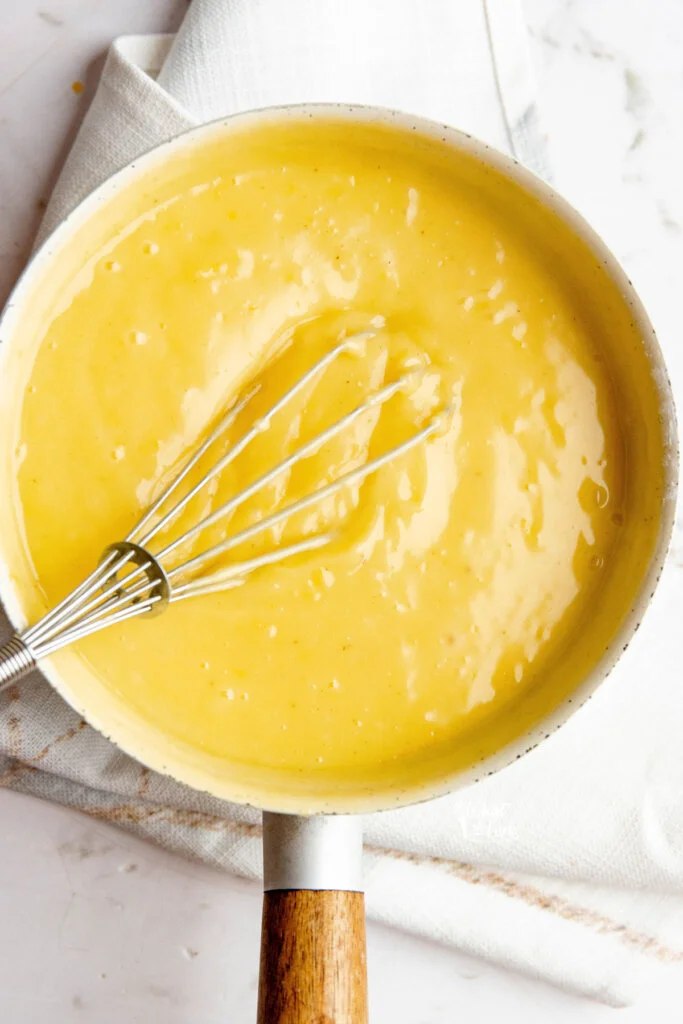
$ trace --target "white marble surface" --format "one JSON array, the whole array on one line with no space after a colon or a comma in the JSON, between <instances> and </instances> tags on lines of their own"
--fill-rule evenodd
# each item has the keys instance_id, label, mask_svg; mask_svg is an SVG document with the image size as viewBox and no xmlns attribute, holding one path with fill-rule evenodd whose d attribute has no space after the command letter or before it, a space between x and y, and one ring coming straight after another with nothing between
<instances>
[{"instance_id":1,"label":"white marble surface","mask_svg":"<svg viewBox=\"0 0 683 1024\"><path fill-rule=\"evenodd\" d=\"M87 1022L98 1024L247 1022L254 1019L260 896L253 886L168 855L109 827L12 793L0 792L0 918L0 1020L9 1024ZM558 187L587 215L624 262L648 306L668 359L676 391L683 395L683 350L680 344L680 290L683 267L683 2L670 0L524 0ZM186 8L185 0L0 0L0 297L4 297L23 262L52 181L94 83L108 42L118 33L172 30ZM616 1013L630 1024L680 1021L683 975L674 969L634 1008L617 1011L583 1001L401 934L371 926L368 941L373 1024L439 1024L453 1020L567 1021L606 1022ZM84 94L73 94L72 81L86 82Z\"/></svg>"}]
</instances>

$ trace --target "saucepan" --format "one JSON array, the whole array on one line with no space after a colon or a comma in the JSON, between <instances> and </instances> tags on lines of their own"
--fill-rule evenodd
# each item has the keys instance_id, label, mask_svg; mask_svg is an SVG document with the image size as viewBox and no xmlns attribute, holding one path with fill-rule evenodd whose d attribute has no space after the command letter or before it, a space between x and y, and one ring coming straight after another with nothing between
<instances>
[{"instance_id":1,"label":"saucepan","mask_svg":"<svg viewBox=\"0 0 683 1024\"><path fill-rule=\"evenodd\" d=\"M388 110L334 105L315 105L257 111L200 127L148 153L102 185L69 216L35 254L14 291L0 323L1 348L0 461L4 473L8 464L10 401L14 376L37 324L37 309L49 301L55 306L69 271L69 255L86 223L104 217L109 205L130 186L177 154L221 137L228 146L231 132L246 125L278 123L294 118L335 119L353 125L378 124L409 133L466 161L482 179L494 177L507 181L513 205L497 212L503 217L525 210L525 216L561 225L560 236L576 292L585 298L618 371L620 355L613 347L618 325L627 322L637 343L635 375L618 383L619 401L632 425L636 446L646 434L660 437L658 479L664 483L650 501L659 522L656 542L645 562L634 568L625 552L614 569L616 587L622 584L634 595L618 621L604 636L601 653L568 691L540 705L532 693L492 750L426 770L424 779L403 784L400 780L370 787L360 779L341 791L317 789L273 768L268 778L218 771L208 763L174 754L171 742L158 745L110 693L92 693L76 656L46 660L41 669L55 689L92 725L142 763L215 796L263 808L264 901L258 1019L263 1024L282 1022L343 1022L360 1024L367 1019L364 905L361 872L362 839L359 815L441 796L499 770L541 742L576 711L607 676L637 628L660 576L672 530L677 479L677 436L673 401L664 362L649 320L629 280L601 240L574 209L541 180L509 158L452 128ZM0 596L17 630L26 626L26 613L10 570L10 553L21 540L6 523L0 531ZM633 453L634 488L645 493L652 485L643 451ZM638 400L638 376L655 397L649 407ZM601 628L597 604L594 627Z\"/></svg>"}]
</instances>

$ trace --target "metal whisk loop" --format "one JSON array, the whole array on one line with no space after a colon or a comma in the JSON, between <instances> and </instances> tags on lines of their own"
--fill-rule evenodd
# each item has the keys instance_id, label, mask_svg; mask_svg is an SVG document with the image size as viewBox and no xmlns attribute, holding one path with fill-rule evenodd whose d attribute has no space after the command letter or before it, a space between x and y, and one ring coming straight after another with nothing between
<instances>
[{"instance_id":1,"label":"metal whisk loop","mask_svg":"<svg viewBox=\"0 0 683 1024\"><path fill-rule=\"evenodd\" d=\"M271 419L277 414L316 377L344 352L360 351L363 342L374 336L372 332L365 332L344 340L318 360L247 432L154 527L145 534L138 542L146 547L157 533L171 523L206 485L236 459L257 436L269 427ZM160 509L192 467L196 464L211 444L232 425L238 414L253 396L255 390L230 410L209 437L195 454L179 476L175 479L131 532L125 540L133 541L156 510ZM208 521L203 521L203 528L209 525ZM197 523L196 534L200 527Z\"/></svg>"},{"instance_id":2,"label":"metal whisk loop","mask_svg":"<svg viewBox=\"0 0 683 1024\"><path fill-rule=\"evenodd\" d=\"M384 465L418 445L438 430L452 410L448 407L421 430L399 445L365 464L350 471L308 495L290 504L249 526L178 567L169 571L168 575L171 582L180 574L198 570L207 562L227 552L238 545L277 525L294 514L334 494L344 487L359 483ZM302 550L307 550L303 546L311 543L312 540L301 542Z\"/></svg>"},{"instance_id":3,"label":"metal whisk loop","mask_svg":"<svg viewBox=\"0 0 683 1024\"><path fill-rule=\"evenodd\" d=\"M160 558L169 556L175 549L199 535L203 530L213 525L239 507L282 473L321 448L323 444L341 432L371 408L386 401L406 384L407 378L402 378L382 389L318 435L298 448L294 452L199 522L162 550L159 554ZM210 552L218 554L227 549L219 548L206 552L206 560L211 557ZM245 437L251 438L255 436L251 430ZM202 481L202 487L208 480L208 474L206 480ZM273 415L272 411L267 414L267 418Z\"/></svg>"},{"instance_id":4,"label":"metal whisk loop","mask_svg":"<svg viewBox=\"0 0 683 1024\"><path fill-rule=\"evenodd\" d=\"M159 614L166 608L171 599L171 585L167 575L159 560L147 550L141 546L129 541L122 541L108 546L103 553L102 562L108 562L109 555L120 556L126 556L126 560L138 566L146 578L147 583L151 588L149 596L159 598L150 610L154 614ZM116 594L119 599L125 595L124 586L125 581L122 581ZM129 592L127 596L132 599L134 603L141 600L141 596L133 595Z\"/></svg>"},{"instance_id":5,"label":"metal whisk loop","mask_svg":"<svg viewBox=\"0 0 683 1024\"><path fill-rule=\"evenodd\" d=\"M290 517L348 487L356 485L394 459L415 448L440 429L452 412L451 406L441 410L420 430L389 450L203 550L179 565L171 557L184 545L196 540L205 530L231 514L280 475L313 454L371 410L382 406L424 371L416 369L388 383L215 509L154 554L148 545L181 514L193 499L240 455L257 436L269 428L274 416L342 354L363 353L365 342L376 335L367 331L341 341L313 364L178 501L164 512L164 507L215 442L229 430L259 389L258 385L250 389L224 415L124 540L107 547L98 566L86 579L33 626L0 648L0 690L23 677L44 657L107 626L147 613L160 613L169 604L192 597L224 591L241 585L251 572L324 547L336 535L330 532L317 534L205 573L207 566L240 545L276 527Z\"/></svg>"}]
</instances>

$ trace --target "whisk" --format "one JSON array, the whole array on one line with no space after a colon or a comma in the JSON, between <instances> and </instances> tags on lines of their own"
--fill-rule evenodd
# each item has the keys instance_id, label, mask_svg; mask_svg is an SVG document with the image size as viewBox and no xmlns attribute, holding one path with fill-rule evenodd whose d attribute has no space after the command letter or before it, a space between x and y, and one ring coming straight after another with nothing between
<instances>
[{"instance_id":1,"label":"whisk","mask_svg":"<svg viewBox=\"0 0 683 1024\"><path fill-rule=\"evenodd\" d=\"M155 500L124 540L108 545L96 570L35 624L0 647L0 689L9 686L35 668L39 660L72 643L113 624L144 614L160 614L171 603L240 586L248 575L258 569L325 546L335 534L324 531L217 569L210 566L235 548L277 526L304 509L331 496L346 486L361 483L366 477L435 434L451 411L449 406L434 415L424 427L390 449L203 550L178 565L175 560L186 545L218 521L225 518L289 468L314 453L368 411L381 405L406 387L419 371L411 370L372 393L365 400L186 530L183 534L153 553L148 546L214 478L239 456L255 438L269 428L272 418L332 363L345 353L359 353L374 332L363 332L344 339L319 358L226 452L166 513L162 509L214 443L225 434L259 388L252 388L229 408L162 494Z\"/></svg>"}]
</instances>

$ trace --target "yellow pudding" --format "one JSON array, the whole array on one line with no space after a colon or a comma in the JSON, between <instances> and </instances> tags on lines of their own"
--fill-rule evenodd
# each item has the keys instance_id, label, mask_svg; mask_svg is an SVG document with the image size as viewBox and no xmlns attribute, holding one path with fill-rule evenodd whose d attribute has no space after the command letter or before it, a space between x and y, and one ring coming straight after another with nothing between
<instances>
[{"instance_id":1,"label":"yellow pudding","mask_svg":"<svg viewBox=\"0 0 683 1024\"><path fill-rule=\"evenodd\" d=\"M570 692L596 663L629 608L655 546L663 488L663 444L656 390L640 338L621 295L581 241L534 197L466 154L398 128L297 119L245 123L180 147L107 201L63 246L42 286L6 376L20 401L4 402L2 486L15 497L2 525L3 547L25 615L32 622L91 571L106 544L124 537L229 405L251 387L256 392L212 453L215 460L326 352L347 337L364 334L286 407L176 523L163 544L389 382L406 375L405 387L211 528L213 543L375 457L442 415L440 426L420 447L225 555L225 564L322 532L333 536L325 547L258 570L233 589L176 604L162 615L113 627L50 659L75 702L114 722L113 736L183 778L231 796L268 803L268 792L299 792L315 806L319 796L406 790L472 764L529 727ZM182 549L183 559L203 550L205 537Z\"/></svg>"}]
</instances>

